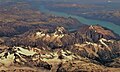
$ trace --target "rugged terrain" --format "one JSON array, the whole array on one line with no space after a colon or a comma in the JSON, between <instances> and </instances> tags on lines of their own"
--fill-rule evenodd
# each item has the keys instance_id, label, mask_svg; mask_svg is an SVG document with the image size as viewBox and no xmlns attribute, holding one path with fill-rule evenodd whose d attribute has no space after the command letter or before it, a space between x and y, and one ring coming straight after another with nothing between
<instances>
[{"instance_id":1,"label":"rugged terrain","mask_svg":"<svg viewBox=\"0 0 120 72\"><path fill-rule=\"evenodd\" d=\"M2 39L3 42L1 42L1 51L0 55L1 71L19 71L31 71L40 72L43 70L46 72L52 71L53 72L67 72L88 71L92 72L91 71L97 72L95 71L102 72L113 72L114 70L118 71L120 67L119 61L120 53L120 40L119 42L120 37L116 34L115 34L111 31L104 28L100 26L84 26L77 30L71 32L60 26L61 27L52 28L48 29L50 28L42 29L43 28L34 29L30 31L24 33L24 34L9 38L5 39ZM10 66L14 68L12 69L6 68ZM28 68L26 69L24 70L24 68Z\"/></svg>"},{"instance_id":2,"label":"rugged terrain","mask_svg":"<svg viewBox=\"0 0 120 72\"><path fill-rule=\"evenodd\" d=\"M32 7L31 6L31 5L25 2L16 2L18 3L10 2L5 3L7 2L3 3L0 6L0 36L11 36L21 34L31 29L33 29L42 25L47 26L47 27L50 26L63 26L67 28L75 28L80 26L82 25L84 24L82 24L78 21L75 19L69 17L69 18L60 17L51 15L47 15L37 10Z\"/></svg>"},{"instance_id":3,"label":"rugged terrain","mask_svg":"<svg viewBox=\"0 0 120 72\"><path fill-rule=\"evenodd\" d=\"M28 3L24 2L6 2L0 5L0 72L119 72L120 68L120 36L112 31L108 29L98 25L90 25L92 26L82 24L78 21L75 19L71 18L67 18L50 15L45 14L40 12L33 8Z\"/></svg>"}]
</instances>

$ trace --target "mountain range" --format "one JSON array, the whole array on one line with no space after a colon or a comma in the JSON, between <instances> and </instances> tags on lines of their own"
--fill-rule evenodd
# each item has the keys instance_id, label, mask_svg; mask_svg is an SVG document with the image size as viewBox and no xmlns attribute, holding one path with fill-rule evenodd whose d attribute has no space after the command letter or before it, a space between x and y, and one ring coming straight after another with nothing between
<instances>
[{"instance_id":1,"label":"mountain range","mask_svg":"<svg viewBox=\"0 0 120 72\"><path fill-rule=\"evenodd\" d=\"M120 36L112 31L112 30L106 28L99 25L87 25L83 24L76 19L70 17L66 18L52 15L45 14L31 7L28 3L24 2L17 2L19 3L10 2L10 4L6 3L0 5L0 72L119 72L120 68Z\"/></svg>"}]
</instances>

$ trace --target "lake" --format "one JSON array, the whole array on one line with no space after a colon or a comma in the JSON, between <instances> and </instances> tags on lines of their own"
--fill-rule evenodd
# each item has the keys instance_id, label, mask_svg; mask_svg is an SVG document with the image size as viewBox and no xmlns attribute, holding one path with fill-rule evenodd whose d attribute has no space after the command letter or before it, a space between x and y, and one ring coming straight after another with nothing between
<instances>
[{"instance_id":1,"label":"lake","mask_svg":"<svg viewBox=\"0 0 120 72\"><path fill-rule=\"evenodd\" d=\"M107 28L120 35L120 26L115 24L111 22L99 20L95 20L86 18L80 16L69 14L62 12L60 12L52 11L44 7L46 6L43 5L39 5L39 9L42 13L43 12L47 14L51 14L57 16L67 17L65 18L70 17L75 18L82 23L88 25L100 25Z\"/></svg>"}]
</instances>

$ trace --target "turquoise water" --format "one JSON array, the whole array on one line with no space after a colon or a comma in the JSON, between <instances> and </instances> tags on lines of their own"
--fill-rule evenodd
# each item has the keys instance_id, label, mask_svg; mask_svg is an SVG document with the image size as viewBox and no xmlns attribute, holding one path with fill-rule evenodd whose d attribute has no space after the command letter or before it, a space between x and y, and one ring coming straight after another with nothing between
<instances>
[{"instance_id":1,"label":"turquoise water","mask_svg":"<svg viewBox=\"0 0 120 72\"><path fill-rule=\"evenodd\" d=\"M39 6L40 11L45 13L55 15L56 16L69 17L75 18L82 23L89 25L100 25L109 29L120 35L120 26L115 24L114 23L105 21L99 20L88 19L83 17L74 15L61 12L51 11L46 8L42 5Z\"/></svg>"}]
</instances>

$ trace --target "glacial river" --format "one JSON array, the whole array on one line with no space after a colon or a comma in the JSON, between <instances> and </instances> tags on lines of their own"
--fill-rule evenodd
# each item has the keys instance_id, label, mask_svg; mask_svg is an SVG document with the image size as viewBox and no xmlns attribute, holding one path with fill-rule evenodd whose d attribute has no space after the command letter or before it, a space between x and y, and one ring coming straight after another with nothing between
<instances>
[{"instance_id":1,"label":"glacial river","mask_svg":"<svg viewBox=\"0 0 120 72\"><path fill-rule=\"evenodd\" d=\"M97 24L107 28L111 30L120 35L120 26L115 24L111 22L99 20L95 20L86 18L80 16L69 14L63 12L59 12L48 10L48 9L43 6L45 5L40 5L39 7L40 11L45 13L48 14L57 15L55 16L69 17L75 18L79 21L84 24L91 25L97 25Z\"/></svg>"}]
</instances>

